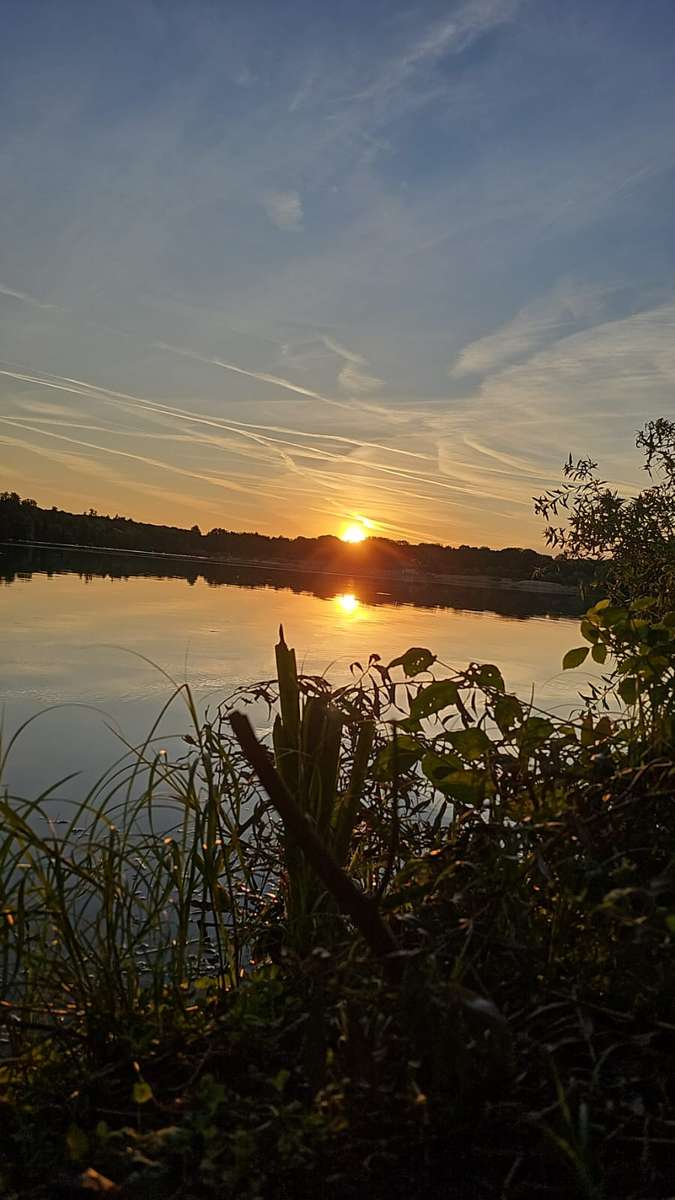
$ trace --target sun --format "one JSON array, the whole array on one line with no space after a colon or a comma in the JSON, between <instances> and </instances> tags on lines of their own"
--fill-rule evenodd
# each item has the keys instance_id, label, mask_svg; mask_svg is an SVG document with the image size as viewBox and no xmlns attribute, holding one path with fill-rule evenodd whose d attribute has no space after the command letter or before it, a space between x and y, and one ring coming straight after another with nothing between
<instances>
[{"instance_id":1,"label":"sun","mask_svg":"<svg viewBox=\"0 0 675 1200\"><path fill-rule=\"evenodd\" d=\"M354 544L363 542L369 536L366 529L363 524L351 523L345 527L340 535L341 540L344 542Z\"/></svg>"}]
</instances>

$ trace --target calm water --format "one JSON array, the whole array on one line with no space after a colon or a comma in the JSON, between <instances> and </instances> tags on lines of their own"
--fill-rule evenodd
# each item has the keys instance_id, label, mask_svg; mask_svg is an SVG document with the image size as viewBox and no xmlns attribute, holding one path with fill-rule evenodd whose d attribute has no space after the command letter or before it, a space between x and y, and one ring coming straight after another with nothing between
<instances>
[{"instance_id":1,"label":"calm water","mask_svg":"<svg viewBox=\"0 0 675 1200\"><path fill-rule=\"evenodd\" d=\"M569 612L546 613L546 601L505 594L422 592L375 581L294 577L264 579L260 572L209 569L96 554L65 557L53 551L3 551L0 556L0 701L4 709L4 737L30 716L49 708L22 736L11 757L7 779L15 795L32 796L73 770L82 771L81 779L67 785L69 794L77 794L122 752L115 730L134 743L142 739L172 690L160 667L179 682L189 680L201 704L214 705L237 685L273 675L273 646L281 622L304 670L315 673L326 671L337 683L347 676L350 662L377 651L385 662L412 645L427 646L445 662L459 667L471 660L495 662L502 668L508 686L528 698L533 685L537 704L558 712L574 706L586 675L582 671L560 673L561 654L579 641L577 621ZM187 730L187 716L177 704L161 726L166 737Z\"/></svg>"}]
</instances>

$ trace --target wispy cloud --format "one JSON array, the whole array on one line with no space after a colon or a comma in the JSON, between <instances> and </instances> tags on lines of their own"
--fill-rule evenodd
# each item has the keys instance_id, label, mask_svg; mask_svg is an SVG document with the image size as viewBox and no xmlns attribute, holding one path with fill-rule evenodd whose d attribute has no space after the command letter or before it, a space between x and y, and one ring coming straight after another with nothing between
<instances>
[{"instance_id":1,"label":"wispy cloud","mask_svg":"<svg viewBox=\"0 0 675 1200\"><path fill-rule=\"evenodd\" d=\"M343 367L338 376L340 387L349 394L371 394L380 390L384 387L384 381L367 373L351 362Z\"/></svg>"},{"instance_id":2,"label":"wispy cloud","mask_svg":"<svg viewBox=\"0 0 675 1200\"><path fill-rule=\"evenodd\" d=\"M42 302L27 293L14 289L0 283L0 295L19 301L39 309L52 309L54 305Z\"/></svg>"},{"instance_id":3,"label":"wispy cloud","mask_svg":"<svg viewBox=\"0 0 675 1200\"><path fill-rule=\"evenodd\" d=\"M269 219L277 228L287 232L300 232L303 227L303 206L301 198L297 191L280 191L267 193L262 199L262 203Z\"/></svg>"},{"instance_id":4,"label":"wispy cloud","mask_svg":"<svg viewBox=\"0 0 675 1200\"><path fill-rule=\"evenodd\" d=\"M132 482L172 487L175 500L136 505L137 515L180 522L199 504L240 526L293 533L322 531L320 510L361 511L392 528L423 530L435 540L535 541L540 533L528 510L531 495L569 450L592 453L618 478L630 479L631 441L642 421L672 407L673 282L668 251L675 227L675 94L672 88L672 19L661 4L643 20L638 39L628 7L544 0L430 0L366 5L265 4L265 37L254 5L163 6L136 0L136 34L121 90L116 45L127 34L126 6L113 6L105 27L60 21L43 5L32 27L19 3L2 32L8 42L3 156L15 166L3 179L0 357L12 360L0 381L0 413L32 427L14 434L68 460L74 478L83 459L109 468L92 503L133 510ZM29 479L50 477L50 488L71 487L36 449ZM214 477L238 484L240 492L212 485ZM12 451L5 444L0 460L14 470ZM68 446L48 433L89 443ZM157 32L168 54L154 53Z\"/></svg>"},{"instance_id":5,"label":"wispy cloud","mask_svg":"<svg viewBox=\"0 0 675 1200\"><path fill-rule=\"evenodd\" d=\"M432 63L451 53L460 53L465 50L477 39L513 18L523 0L469 0L457 6L452 14L428 25L422 34L415 36L396 56L391 59L371 83L354 97L364 102L400 89L418 73L428 69Z\"/></svg>"},{"instance_id":6,"label":"wispy cloud","mask_svg":"<svg viewBox=\"0 0 675 1200\"><path fill-rule=\"evenodd\" d=\"M346 362L338 374L338 382L343 391L351 395L367 395L381 390L384 386L384 381L363 369L368 366L368 360L362 355L350 349L334 338L324 334L321 339L326 348Z\"/></svg>"},{"instance_id":7,"label":"wispy cloud","mask_svg":"<svg viewBox=\"0 0 675 1200\"><path fill-rule=\"evenodd\" d=\"M492 333L484 336L462 349L450 370L450 376L457 379L470 374L484 375L518 360L531 357L533 353L571 333L584 325L597 322L604 309L606 300L612 289L562 283L552 294L537 299L520 310L514 318Z\"/></svg>"},{"instance_id":8,"label":"wispy cloud","mask_svg":"<svg viewBox=\"0 0 675 1200\"><path fill-rule=\"evenodd\" d=\"M250 370L214 356L202 355L189 349L158 341L154 345L160 349L200 362L206 365L215 366L234 373L268 384L285 389L309 400L314 400L333 407L342 408L346 407L345 403L298 384L286 378L261 371Z\"/></svg>"},{"instance_id":9,"label":"wispy cloud","mask_svg":"<svg viewBox=\"0 0 675 1200\"><path fill-rule=\"evenodd\" d=\"M55 417L61 417L65 418L77 416L77 410L71 406L57 403L50 399L46 400L30 396L22 396L14 401L16 407L34 416Z\"/></svg>"},{"instance_id":10,"label":"wispy cloud","mask_svg":"<svg viewBox=\"0 0 675 1200\"><path fill-rule=\"evenodd\" d=\"M169 474L197 480L233 492L248 493L249 489L243 485L221 476L190 471L168 462L103 445L72 438L0 416L0 423L22 429L29 432L103 454L134 461Z\"/></svg>"},{"instance_id":11,"label":"wispy cloud","mask_svg":"<svg viewBox=\"0 0 675 1200\"><path fill-rule=\"evenodd\" d=\"M81 476L86 480L92 480L98 485L105 483L117 490L150 497L166 504L184 506L186 501L185 494L114 470L98 459L49 446L45 446L23 439L0 433L0 444L9 447L14 453L21 452L44 460L55 465L70 478ZM208 498L200 497L198 504L201 509L211 512L214 516L220 512L217 505L209 503ZM91 488L87 493L79 497L82 504L91 504ZM68 493L63 490L56 499L63 505L66 494L77 496L77 492ZM25 478L25 468L19 471L12 472L12 476L20 480Z\"/></svg>"},{"instance_id":12,"label":"wispy cloud","mask_svg":"<svg viewBox=\"0 0 675 1200\"><path fill-rule=\"evenodd\" d=\"M369 489L386 490L380 475L398 483L400 496L403 485L411 496L421 495L415 489L424 486L437 494L499 500L519 506L529 503L521 497L496 489L494 482L481 479L472 481L463 474L452 475L448 470L440 477L416 468L383 461L375 456L377 446L355 442L353 452L346 456L308 442L292 442L284 438L270 438L244 427L187 412L162 403L111 391L80 381L51 376L43 377L2 369L0 374L94 400L123 405L150 415L188 421L208 428L221 429L249 439L282 462L294 476L308 470L321 470L320 479L313 479L312 487L322 486L332 476L343 489L352 486L355 472L361 486L367 478ZM242 493L270 494L270 488L252 480L224 478L220 473L193 470L108 445L83 441L13 418L0 418L2 422L36 434L97 452L136 461L145 465ZM202 444L218 446L220 441L211 436L200 438ZM228 448L236 453L242 452L231 442ZM341 473L335 475L336 466Z\"/></svg>"},{"instance_id":13,"label":"wispy cloud","mask_svg":"<svg viewBox=\"0 0 675 1200\"><path fill-rule=\"evenodd\" d=\"M600 460L605 477L627 489L639 480L639 464L633 445L636 431L647 417L670 411L675 383L675 303L667 303L621 319L600 322L583 331L564 335L531 353L523 362L495 369L483 379L476 395L456 403L461 425L444 435L442 416L436 421L448 471L455 474L458 437L461 444L476 451L474 480L484 477L484 457L502 464L512 472L515 492L531 491L534 478L559 477L561 463L570 451L575 456L589 451Z\"/></svg>"},{"instance_id":14,"label":"wispy cloud","mask_svg":"<svg viewBox=\"0 0 675 1200\"><path fill-rule=\"evenodd\" d=\"M313 91L316 81L316 73L312 68L306 75L300 85L294 92L289 104L289 113L295 113L305 105Z\"/></svg>"},{"instance_id":15,"label":"wispy cloud","mask_svg":"<svg viewBox=\"0 0 675 1200\"><path fill-rule=\"evenodd\" d=\"M476 438L465 435L463 439L465 445L474 450L479 454L499 463L510 469L510 475L520 478L524 475L539 479L550 477L531 461L488 446L484 444Z\"/></svg>"},{"instance_id":16,"label":"wispy cloud","mask_svg":"<svg viewBox=\"0 0 675 1200\"><path fill-rule=\"evenodd\" d=\"M337 433L312 432L284 426L255 423L232 418L224 419L193 410L101 387L91 382L45 373L21 372L7 368L0 368L0 375L17 381L60 391L94 401L126 405L153 416L159 416L238 433L248 430L285 434L306 439L331 442L363 450L376 450L413 459L428 460L431 456L421 452ZM15 403L21 409L43 415L55 414L74 415L75 409L43 401L20 398Z\"/></svg>"},{"instance_id":17,"label":"wispy cloud","mask_svg":"<svg viewBox=\"0 0 675 1200\"><path fill-rule=\"evenodd\" d=\"M366 359L360 354L350 349L333 337L325 334L321 336L321 340L328 350L347 361L356 365L366 365Z\"/></svg>"}]
</instances>

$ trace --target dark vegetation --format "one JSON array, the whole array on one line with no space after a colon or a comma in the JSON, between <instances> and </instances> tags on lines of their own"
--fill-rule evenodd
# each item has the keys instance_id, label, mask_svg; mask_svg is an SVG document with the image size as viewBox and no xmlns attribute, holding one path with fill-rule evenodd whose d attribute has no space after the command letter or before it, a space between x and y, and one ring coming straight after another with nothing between
<instances>
[{"instance_id":1,"label":"dark vegetation","mask_svg":"<svg viewBox=\"0 0 675 1200\"><path fill-rule=\"evenodd\" d=\"M35 545L4 545L0 552L0 581L10 584L19 579L29 578L34 573L46 574L77 573L85 582L98 576L118 581L133 578L185 579L191 586L201 579L210 587L233 585L246 588L288 590L329 600L340 594L357 592L360 603L371 605L409 604L419 608L453 608L461 610L492 611L509 617L526 619L532 616L556 614L571 616L581 615L585 606L578 592L557 592L507 588L497 580L478 588L455 583L451 586L426 576L419 580L370 578L334 572L329 575L305 570L270 569L245 563L233 564L130 555L123 552L65 549Z\"/></svg>"},{"instance_id":2,"label":"dark vegetation","mask_svg":"<svg viewBox=\"0 0 675 1200\"><path fill-rule=\"evenodd\" d=\"M587 458L574 462L571 455L564 467L566 482L535 500L535 510L547 523L546 543L561 552L562 561L569 560L577 564L585 559L603 567L600 576L606 589L615 599L628 600L652 593L667 604L675 591L675 422L659 417L647 423L637 436L636 446L644 452L644 467L651 485L632 497L623 497L598 476L597 463Z\"/></svg>"},{"instance_id":3,"label":"dark vegetation","mask_svg":"<svg viewBox=\"0 0 675 1200\"><path fill-rule=\"evenodd\" d=\"M209 557L223 560L254 561L315 571L326 570L356 574L390 574L403 578L411 572L444 575L467 575L517 579L554 578L562 582L573 582L590 574L583 565L564 560L558 563L548 555L530 549L510 548L498 550L466 546L452 547L430 544L415 545L374 536L361 546L348 545L332 535L310 538L271 537L256 533L235 532L217 528L203 534L197 526L187 529L141 523L125 517L100 515L93 510L83 514L66 513L56 508L42 509L33 500L20 498L16 493L0 492L0 541L30 541Z\"/></svg>"},{"instance_id":4,"label":"dark vegetation","mask_svg":"<svg viewBox=\"0 0 675 1200\"><path fill-rule=\"evenodd\" d=\"M652 594L624 600L619 553L612 560L614 595L589 609L564 668L592 660L602 672L572 717L552 718L507 692L496 665L473 663L457 673L417 646L390 663L354 664L351 684L334 690L325 677L298 676L293 651L279 638L276 678L235 694L204 719L181 687L193 730L167 753L150 737L110 771L76 810L52 793L27 802L6 791L0 847L0 978L5 1056L0 1063L0 1190L20 1200L84 1196L97 1189L124 1198L440 1197L487 1200L668 1200L675 1192L675 600L659 574ZM245 718L247 710L270 734L260 743Z\"/></svg>"}]
</instances>

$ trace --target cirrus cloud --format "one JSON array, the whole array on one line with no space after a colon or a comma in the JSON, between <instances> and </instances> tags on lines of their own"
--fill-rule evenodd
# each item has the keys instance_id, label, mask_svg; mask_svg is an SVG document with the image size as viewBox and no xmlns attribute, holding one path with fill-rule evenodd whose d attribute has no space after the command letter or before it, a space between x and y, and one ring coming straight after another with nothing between
<instances>
[{"instance_id":1,"label":"cirrus cloud","mask_svg":"<svg viewBox=\"0 0 675 1200\"><path fill-rule=\"evenodd\" d=\"M303 227L303 207L301 197L297 191L280 191L267 193L263 198L262 203L269 220L279 229L290 232L300 232Z\"/></svg>"},{"instance_id":2,"label":"cirrus cloud","mask_svg":"<svg viewBox=\"0 0 675 1200\"><path fill-rule=\"evenodd\" d=\"M338 378L341 388L347 392L359 394L370 394L380 390L384 385L382 380L365 372L352 362L347 362L340 372Z\"/></svg>"}]
</instances>

